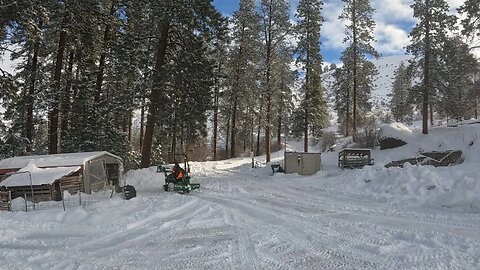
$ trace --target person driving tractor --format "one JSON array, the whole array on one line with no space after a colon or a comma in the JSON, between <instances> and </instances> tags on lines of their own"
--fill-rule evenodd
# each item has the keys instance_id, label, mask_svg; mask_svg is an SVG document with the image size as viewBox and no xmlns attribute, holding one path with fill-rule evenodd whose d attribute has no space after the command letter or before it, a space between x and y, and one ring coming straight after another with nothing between
<instances>
[{"instance_id":1,"label":"person driving tractor","mask_svg":"<svg viewBox=\"0 0 480 270\"><path fill-rule=\"evenodd\" d=\"M172 169L172 174L176 180L177 180L181 181L183 178L184 173L185 173L184 169L180 167L177 161L175 161L175 164L173 168Z\"/></svg>"}]
</instances>

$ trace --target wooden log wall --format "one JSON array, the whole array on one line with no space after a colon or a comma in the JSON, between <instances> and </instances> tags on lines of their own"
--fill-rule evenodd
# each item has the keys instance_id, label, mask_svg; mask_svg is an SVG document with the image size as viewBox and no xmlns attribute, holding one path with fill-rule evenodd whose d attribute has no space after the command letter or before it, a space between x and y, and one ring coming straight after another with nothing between
<instances>
[{"instance_id":1,"label":"wooden log wall","mask_svg":"<svg viewBox=\"0 0 480 270\"><path fill-rule=\"evenodd\" d=\"M35 202L48 201L53 200L54 190L52 186L48 184L42 184L44 185L39 185L33 186L33 193L35 201ZM32 195L31 186L21 186L19 187L8 187L11 192L12 199L13 198L22 197L26 196L27 200L32 201Z\"/></svg>"},{"instance_id":2,"label":"wooden log wall","mask_svg":"<svg viewBox=\"0 0 480 270\"><path fill-rule=\"evenodd\" d=\"M9 191L2 191L4 192L0 192L0 211L11 211L11 192Z\"/></svg>"},{"instance_id":3,"label":"wooden log wall","mask_svg":"<svg viewBox=\"0 0 480 270\"><path fill-rule=\"evenodd\" d=\"M71 194L77 194L78 192L83 190L83 187L82 182L80 176L71 176L67 177L62 177L60 180L61 191L67 191Z\"/></svg>"}]
</instances>

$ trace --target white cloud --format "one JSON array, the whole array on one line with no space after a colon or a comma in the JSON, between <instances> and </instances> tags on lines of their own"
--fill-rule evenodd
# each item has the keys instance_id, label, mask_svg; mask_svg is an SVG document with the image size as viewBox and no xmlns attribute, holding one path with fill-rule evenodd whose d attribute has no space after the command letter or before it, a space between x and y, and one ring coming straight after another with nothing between
<instances>
[{"instance_id":1,"label":"white cloud","mask_svg":"<svg viewBox=\"0 0 480 270\"><path fill-rule=\"evenodd\" d=\"M325 3L323 11L323 14L325 21L322 27L322 31L321 33L322 37L323 47L330 49L342 49L346 47L343 41L345 34L345 26L347 23L347 21L338 19L343 9L343 5L339 5L338 1L334 3L330 2Z\"/></svg>"},{"instance_id":2,"label":"white cloud","mask_svg":"<svg viewBox=\"0 0 480 270\"><path fill-rule=\"evenodd\" d=\"M373 0L372 5L376 10L374 17L380 23L384 22L403 21L413 21L413 11L410 6L413 2L410 0Z\"/></svg>"},{"instance_id":3,"label":"white cloud","mask_svg":"<svg viewBox=\"0 0 480 270\"><path fill-rule=\"evenodd\" d=\"M403 54L405 51L404 47L408 45L410 41L408 37L408 33L404 30L395 25L391 24L378 23L375 30L374 35L378 42L374 45L378 52L382 54Z\"/></svg>"}]
</instances>

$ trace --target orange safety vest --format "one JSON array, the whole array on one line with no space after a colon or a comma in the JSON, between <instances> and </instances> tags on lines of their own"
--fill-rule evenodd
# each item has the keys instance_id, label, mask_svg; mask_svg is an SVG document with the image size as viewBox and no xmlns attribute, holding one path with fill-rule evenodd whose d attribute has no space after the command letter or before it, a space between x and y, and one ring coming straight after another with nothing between
<instances>
[{"instance_id":1,"label":"orange safety vest","mask_svg":"<svg viewBox=\"0 0 480 270\"><path fill-rule=\"evenodd\" d=\"M184 178L183 177L183 172L181 171L179 171L177 178L178 179Z\"/></svg>"}]
</instances>

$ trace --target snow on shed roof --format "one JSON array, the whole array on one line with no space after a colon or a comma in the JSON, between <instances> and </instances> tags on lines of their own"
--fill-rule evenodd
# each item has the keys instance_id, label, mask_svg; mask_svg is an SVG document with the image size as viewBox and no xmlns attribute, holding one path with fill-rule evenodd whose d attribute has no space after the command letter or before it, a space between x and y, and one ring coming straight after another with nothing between
<instances>
[{"instance_id":1,"label":"snow on shed roof","mask_svg":"<svg viewBox=\"0 0 480 270\"><path fill-rule=\"evenodd\" d=\"M38 167L57 167L78 166L82 166L88 161L99 157L104 155L108 155L121 160L121 158L110 153L105 151L101 151L97 152L92 152L70 153L55 154L49 155L27 156L14 157L5 159L0 161L0 169L18 169L26 167L30 164L34 164Z\"/></svg>"},{"instance_id":2,"label":"snow on shed roof","mask_svg":"<svg viewBox=\"0 0 480 270\"><path fill-rule=\"evenodd\" d=\"M14 174L5 179L4 181L0 182L0 186L10 187L21 186L30 186L31 183L33 185L52 184L56 180L71 174L80 170L81 166L70 167L66 167L44 168L44 169L36 167L36 166L32 164L18 171L21 172L30 172L31 176L31 182L30 181L30 177L28 173Z\"/></svg>"}]
</instances>

